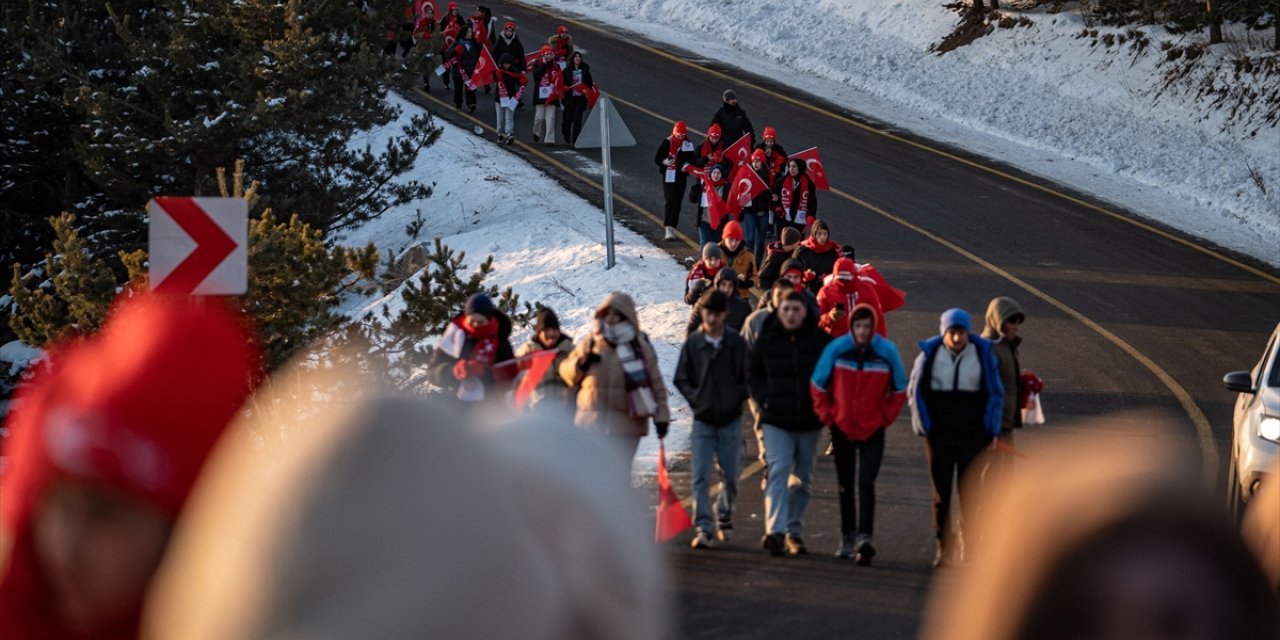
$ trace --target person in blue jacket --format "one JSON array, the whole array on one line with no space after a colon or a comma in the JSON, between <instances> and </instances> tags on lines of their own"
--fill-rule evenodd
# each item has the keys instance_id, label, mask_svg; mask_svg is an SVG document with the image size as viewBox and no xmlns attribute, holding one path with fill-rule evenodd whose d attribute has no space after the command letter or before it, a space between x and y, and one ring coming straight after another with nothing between
<instances>
[{"instance_id":1,"label":"person in blue jacket","mask_svg":"<svg viewBox=\"0 0 1280 640\"><path fill-rule=\"evenodd\" d=\"M970 316L964 309L952 308L941 314L940 334L919 343L921 352L915 361L908 388L908 396L913 427L917 434L925 438L933 493L933 510L937 552L934 567L953 563L963 538L966 521L971 523L976 512L975 496L965 481L965 476L975 459L994 442L1000 432L1004 393L998 365L989 341L973 333ZM952 531L950 509L952 488L958 477L960 483L961 529L959 537Z\"/></svg>"}]
</instances>

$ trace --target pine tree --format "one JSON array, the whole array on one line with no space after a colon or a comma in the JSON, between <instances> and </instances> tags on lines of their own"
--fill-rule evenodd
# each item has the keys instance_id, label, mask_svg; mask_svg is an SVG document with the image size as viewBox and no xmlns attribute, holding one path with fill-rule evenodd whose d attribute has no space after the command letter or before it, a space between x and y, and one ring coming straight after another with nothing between
<instances>
[{"instance_id":1,"label":"pine tree","mask_svg":"<svg viewBox=\"0 0 1280 640\"><path fill-rule=\"evenodd\" d=\"M19 339L31 347L42 347L55 340L66 336L92 333L99 327L116 292L116 276L104 260L94 257L87 251L86 243L75 226L76 217L68 212L48 220L55 236L52 251L46 254L43 267L24 272L19 264L14 264L10 292L14 305L19 311L9 316L9 326Z\"/></svg>"}]
</instances>

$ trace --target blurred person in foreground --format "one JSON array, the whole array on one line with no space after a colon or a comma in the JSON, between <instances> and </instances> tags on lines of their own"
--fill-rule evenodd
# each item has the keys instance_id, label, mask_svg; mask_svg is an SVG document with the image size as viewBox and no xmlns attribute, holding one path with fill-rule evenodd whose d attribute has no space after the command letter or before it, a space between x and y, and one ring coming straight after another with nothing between
<instances>
[{"instance_id":1,"label":"blurred person in foreground","mask_svg":"<svg viewBox=\"0 0 1280 640\"><path fill-rule=\"evenodd\" d=\"M646 640L670 637L664 565L629 479L617 473L607 442L572 427L567 421L538 413L514 419L496 407L467 408L437 396L410 398L367 395L305 423L287 456L266 466L249 450L220 447L175 533L173 555L159 574L146 611L143 637L161 640L471 638L520 638L528 640Z\"/></svg>"},{"instance_id":2,"label":"blurred person in foreground","mask_svg":"<svg viewBox=\"0 0 1280 640\"><path fill-rule=\"evenodd\" d=\"M101 332L83 341L52 349L49 360L20 394L20 405L8 417L11 436L3 445L8 459L0 483L0 639L136 639L145 590L167 550L170 531L210 450L246 399L260 362L238 317L212 300L199 307L187 300L145 296L125 300L112 309Z\"/></svg>"},{"instance_id":3,"label":"blurred person in foreground","mask_svg":"<svg viewBox=\"0 0 1280 640\"><path fill-rule=\"evenodd\" d=\"M1263 484L1250 501L1246 509L1241 527L1242 535L1260 563L1269 582L1276 594L1280 597L1280 459L1272 465L1270 472L1263 479Z\"/></svg>"},{"instance_id":4,"label":"blurred person in foreground","mask_svg":"<svg viewBox=\"0 0 1280 640\"><path fill-rule=\"evenodd\" d=\"M1107 437L1134 424L1153 425L1164 422L1147 416L1127 416L1088 431L1088 440L1056 441L1043 447L1053 456L1035 457L1018 465L989 497L979 523L986 536L981 554L958 579L933 592L922 639L1063 640L1259 639L1280 637L1280 609L1261 572L1224 511L1210 500L1197 474L1186 472L1198 464L1198 456L1177 457L1166 443L1178 441L1173 430L1136 437L1131 433Z\"/></svg>"}]
</instances>

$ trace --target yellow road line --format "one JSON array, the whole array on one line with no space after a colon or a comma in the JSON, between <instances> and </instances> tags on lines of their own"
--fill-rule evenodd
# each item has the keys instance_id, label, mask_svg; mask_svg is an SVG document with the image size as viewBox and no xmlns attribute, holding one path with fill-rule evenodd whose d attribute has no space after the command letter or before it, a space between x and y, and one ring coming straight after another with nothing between
<instances>
[{"instance_id":1,"label":"yellow road line","mask_svg":"<svg viewBox=\"0 0 1280 640\"><path fill-rule=\"evenodd\" d=\"M603 193L603 185L537 148L517 139L515 144L546 162L569 174ZM614 199L661 226L664 220L633 201L618 194L615 190ZM496 128L471 114L459 111L456 115L466 119L492 133L496 133ZM414 89L416 94L439 105L443 109L451 109L451 104L419 89ZM676 233L678 238L690 247L696 250L700 247L695 241L677 228Z\"/></svg>"},{"instance_id":2,"label":"yellow road line","mask_svg":"<svg viewBox=\"0 0 1280 640\"><path fill-rule=\"evenodd\" d=\"M719 78L766 93L771 97L828 117L863 130L997 176L1070 202L1139 228L1163 238L1177 243L1240 269L1274 284L1280 285L1280 277L1269 273L1142 221L1113 211L1038 183L925 144L877 128L788 95L777 93L725 73L704 67L656 48L630 40L632 45L651 54ZM612 37L617 35L597 26L559 16L546 9L529 5L513 0L512 3L531 11L572 24L580 28Z\"/></svg>"}]
</instances>

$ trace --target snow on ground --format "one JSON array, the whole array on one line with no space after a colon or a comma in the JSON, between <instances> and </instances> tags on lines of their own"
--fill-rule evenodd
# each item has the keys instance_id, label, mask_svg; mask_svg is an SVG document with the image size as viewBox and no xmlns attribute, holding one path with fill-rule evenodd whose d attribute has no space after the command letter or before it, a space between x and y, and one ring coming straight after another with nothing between
<instances>
[{"instance_id":1,"label":"snow on ground","mask_svg":"<svg viewBox=\"0 0 1280 640\"><path fill-rule=\"evenodd\" d=\"M1149 218L1280 266L1280 128L1262 128L1253 139L1238 140L1238 130L1222 133L1223 113L1204 113L1185 92L1155 96L1161 78L1155 62L1164 55L1157 43L1165 39L1186 45L1193 37L1172 35L1159 28L1144 28L1152 43L1143 54L1108 53L1077 36L1086 28L1119 35L1125 29L1099 27L1076 11L1002 10L1031 21L1033 25L1002 29L940 57L927 50L951 32L960 19L939 0L824 0L813 2L738 2L698 0L525 0L561 12L572 12L785 82L878 120L1015 165L1025 170L1094 194ZM1235 44L1213 46L1206 58L1230 56ZM593 32L576 32L575 42L589 53ZM702 114L675 114L699 123L718 107L712 103ZM785 143L786 123L754 123L777 126ZM1264 182L1266 192L1255 184L1251 170Z\"/></svg>"},{"instance_id":2,"label":"snow on ground","mask_svg":"<svg viewBox=\"0 0 1280 640\"><path fill-rule=\"evenodd\" d=\"M671 405L673 420L666 445L673 454L688 451L691 415L686 404L670 383L690 311L682 299L686 270L668 254L620 224L615 225L616 267L605 271L604 225L601 202L586 202L492 140L437 120L444 131L438 142L422 153L411 177L436 185L432 198L395 209L339 238L340 242L360 246L372 240L383 256L396 255L415 242L430 244L437 234L452 249L466 252L467 274L492 253L494 270L485 283L514 289L522 301L543 303L557 312L565 332L576 339L586 336L594 310L610 291L625 291L636 300L642 330L648 332L658 356L664 382L672 392ZM645 475L654 472L658 442L652 435L641 441L634 470ZM350 142L381 148L400 125L393 123ZM402 302L394 297L377 296L362 300L345 310L355 315L385 305L397 306ZM425 223L417 241L411 239L405 229L420 213ZM401 125L421 108L392 96L402 110ZM511 339L516 349L531 336L531 328L518 328Z\"/></svg>"}]
</instances>

